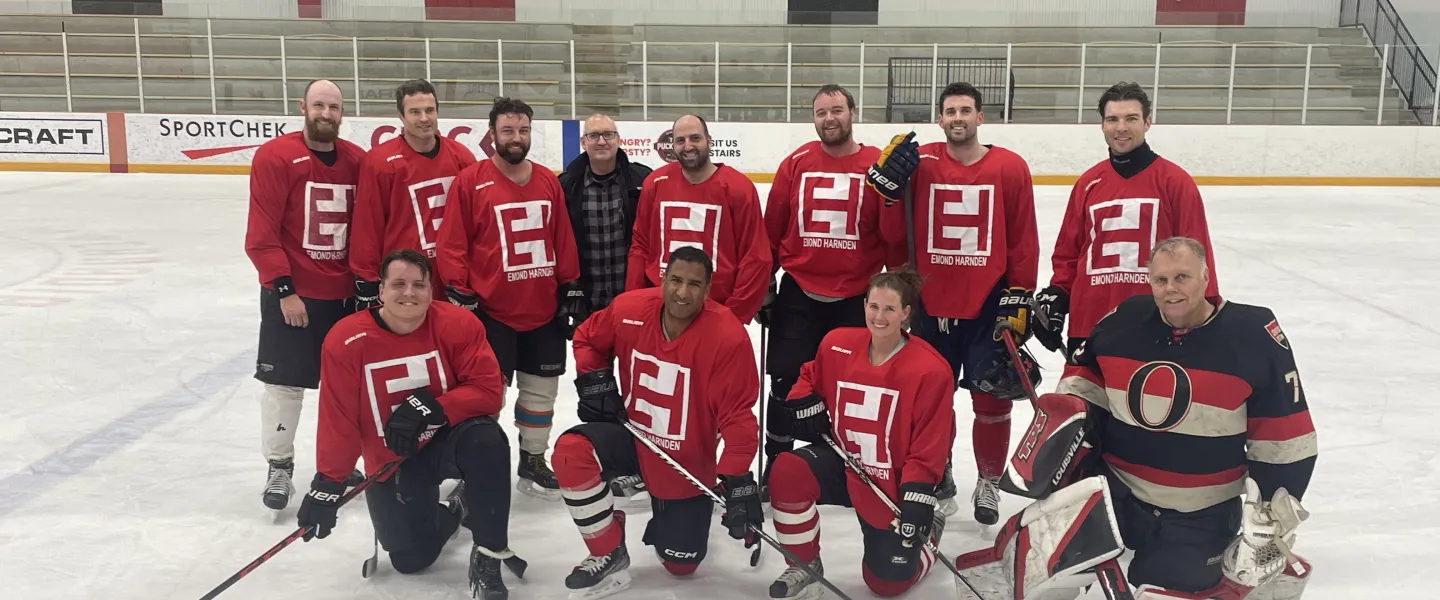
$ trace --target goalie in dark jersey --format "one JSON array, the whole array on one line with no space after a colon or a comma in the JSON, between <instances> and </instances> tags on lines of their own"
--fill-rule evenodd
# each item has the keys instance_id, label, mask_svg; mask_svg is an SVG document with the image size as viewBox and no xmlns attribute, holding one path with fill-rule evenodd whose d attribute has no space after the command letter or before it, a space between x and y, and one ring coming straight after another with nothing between
<instances>
[{"instance_id":1,"label":"goalie in dark jersey","mask_svg":"<svg viewBox=\"0 0 1440 600\"><path fill-rule=\"evenodd\" d=\"M1317 438L1290 344L1271 309L1205 298L1208 276L1205 247L1194 239L1177 237L1158 243L1151 254L1148 274L1153 294L1130 297L1099 321L1091 336L1073 353L1055 393L1039 396L1033 423L1014 452L1000 486L1006 491L1041 500L1010 520L992 548L960 556L956 565L995 585L995 565L1015 561L1016 581L1002 575L997 584L1018 597L1069 600L1098 575L1113 586L1136 585L1135 597L1142 600L1274 600L1299 598L1312 569L1292 551L1297 526L1309 516L1299 503L1309 484L1317 457ZM1119 578L1115 560L1125 548L1135 551L1125 578ZM1098 504L1072 492L1072 486L1104 492ZM1027 560L1050 567L1039 572L1021 570Z\"/></svg>"}]
</instances>

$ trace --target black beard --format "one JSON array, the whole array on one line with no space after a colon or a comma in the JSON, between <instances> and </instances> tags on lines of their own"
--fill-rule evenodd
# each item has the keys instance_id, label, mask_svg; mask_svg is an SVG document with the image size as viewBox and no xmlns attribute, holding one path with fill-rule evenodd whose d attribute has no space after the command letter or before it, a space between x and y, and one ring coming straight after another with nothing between
<instances>
[{"instance_id":1,"label":"black beard","mask_svg":"<svg viewBox=\"0 0 1440 600\"><path fill-rule=\"evenodd\" d=\"M525 161L528 155L529 145L521 145L518 149L513 145L506 145L496 148L496 153L509 164L518 165Z\"/></svg>"}]
</instances>

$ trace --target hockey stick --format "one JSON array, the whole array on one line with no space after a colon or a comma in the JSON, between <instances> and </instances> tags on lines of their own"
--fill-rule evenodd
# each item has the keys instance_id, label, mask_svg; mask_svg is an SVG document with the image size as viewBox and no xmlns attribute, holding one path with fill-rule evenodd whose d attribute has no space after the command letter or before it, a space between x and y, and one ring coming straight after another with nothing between
<instances>
[{"instance_id":1,"label":"hockey stick","mask_svg":"<svg viewBox=\"0 0 1440 600\"><path fill-rule=\"evenodd\" d=\"M1001 338L1005 345L1013 366L1018 372L1024 389L1033 407L1038 406L1038 396L1023 363L1014 335L1013 330L1007 327L1001 330Z\"/></svg>"},{"instance_id":2,"label":"hockey stick","mask_svg":"<svg viewBox=\"0 0 1440 600\"><path fill-rule=\"evenodd\" d=\"M766 459L764 449L767 437L766 424L766 414L769 400L766 388L766 351L768 326L761 324L760 328L759 375L759 413L758 417L759 425L759 443L757 455L757 467L756 472L761 475L761 486L767 486L765 467ZM750 566L755 568L758 564L763 546L757 544L750 558Z\"/></svg>"},{"instance_id":3,"label":"hockey stick","mask_svg":"<svg viewBox=\"0 0 1440 600\"><path fill-rule=\"evenodd\" d=\"M202 597L201 600L212 600L246 576L286 547L300 539L313 530L314 526L298 528L275 545ZM388 476L396 470L402 461L397 460L386 465L374 476L365 479L341 497L337 505L337 509L347 503L381 478Z\"/></svg>"},{"instance_id":4,"label":"hockey stick","mask_svg":"<svg viewBox=\"0 0 1440 600\"><path fill-rule=\"evenodd\" d=\"M699 489L715 503L724 506L726 502L711 489L707 487L692 474L640 432L627 420L622 420L621 424L638 440L650 450ZM782 554L785 558L805 572L843 600L853 600L811 567L808 563L801 561L765 532L758 526L747 524L749 529Z\"/></svg>"},{"instance_id":5,"label":"hockey stick","mask_svg":"<svg viewBox=\"0 0 1440 600\"><path fill-rule=\"evenodd\" d=\"M894 513L897 518L901 515L898 507L873 481L851 454L838 445L829 434L824 434L823 437L827 444L843 459L847 466L861 478L872 490ZM928 539L925 542L925 547L934 553L937 559L945 565L978 599L985 600L964 575L960 573L958 569L950 559L946 557L932 541Z\"/></svg>"}]
</instances>

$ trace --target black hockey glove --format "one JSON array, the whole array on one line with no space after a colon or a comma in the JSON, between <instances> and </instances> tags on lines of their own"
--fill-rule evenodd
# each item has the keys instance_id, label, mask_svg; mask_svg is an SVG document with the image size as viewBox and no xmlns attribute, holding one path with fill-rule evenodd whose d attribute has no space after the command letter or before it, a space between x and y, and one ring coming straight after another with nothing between
<instances>
[{"instance_id":1,"label":"black hockey glove","mask_svg":"<svg viewBox=\"0 0 1440 600\"><path fill-rule=\"evenodd\" d=\"M785 400L781 404L790 413L789 428L791 436L795 439L812 443L823 443L823 435L831 433L832 425L831 419L824 401L819 395L813 393L802 398Z\"/></svg>"},{"instance_id":2,"label":"black hockey glove","mask_svg":"<svg viewBox=\"0 0 1440 600\"><path fill-rule=\"evenodd\" d=\"M771 325L771 308L775 301L778 295L778 288L776 278L772 276L760 309L756 316L756 321L763 327L769 328Z\"/></svg>"},{"instance_id":3,"label":"black hockey glove","mask_svg":"<svg viewBox=\"0 0 1440 600\"><path fill-rule=\"evenodd\" d=\"M447 298L451 303L466 309L474 313L478 308L479 299L477 294L463 292L452 286L447 286L446 291Z\"/></svg>"},{"instance_id":4,"label":"black hockey glove","mask_svg":"<svg viewBox=\"0 0 1440 600\"><path fill-rule=\"evenodd\" d=\"M316 537L323 539L329 535L337 523L337 514L340 500L346 491L345 483L330 480L320 473L314 476L310 492L304 497L298 512L298 526L307 529L302 539L307 542Z\"/></svg>"},{"instance_id":5,"label":"black hockey glove","mask_svg":"<svg viewBox=\"0 0 1440 600\"><path fill-rule=\"evenodd\" d=\"M1011 287L1006 289L1000 297L996 321L993 333L993 339L998 342L1001 338L1001 332L1005 329L1010 329L1013 333L1017 346L1022 345L1028 338L1030 333L1028 326L1034 301L1032 291L1019 287Z\"/></svg>"},{"instance_id":6,"label":"black hockey glove","mask_svg":"<svg viewBox=\"0 0 1440 600\"><path fill-rule=\"evenodd\" d=\"M381 304L379 297L379 281L369 281L356 278L355 283L355 287L354 308L355 312L361 312Z\"/></svg>"},{"instance_id":7,"label":"black hockey glove","mask_svg":"<svg viewBox=\"0 0 1440 600\"><path fill-rule=\"evenodd\" d=\"M923 546L929 537L934 520L934 514L937 502L935 494L936 485L918 482L901 483L900 489L899 516L896 532L903 539L903 544L906 548Z\"/></svg>"},{"instance_id":8,"label":"black hockey glove","mask_svg":"<svg viewBox=\"0 0 1440 600\"><path fill-rule=\"evenodd\" d=\"M603 368L578 375L574 381L579 399L577 412L581 421L586 423L601 422L622 423L627 417L623 399L619 393L617 381L612 368Z\"/></svg>"},{"instance_id":9,"label":"black hockey glove","mask_svg":"<svg viewBox=\"0 0 1440 600\"><path fill-rule=\"evenodd\" d=\"M1064 353L1066 345L1063 333L1069 308L1069 295L1057 286L1050 286L1040 291L1036 298L1035 309L1031 317L1034 336L1047 350Z\"/></svg>"},{"instance_id":10,"label":"black hockey glove","mask_svg":"<svg viewBox=\"0 0 1440 600\"><path fill-rule=\"evenodd\" d=\"M885 198L885 205L888 207L903 199L905 190L908 186L908 180L919 165L918 143L914 142L915 132L906 134L896 134L882 152L876 163L869 168L866 178L868 185Z\"/></svg>"},{"instance_id":11,"label":"black hockey glove","mask_svg":"<svg viewBox=\"0 0 1440 600\"><path fill-rule=\"evenodd\" d=\"M725 512L720 523L729 530L729 534L732 538L745 540L745 547L749 548L760 542L747 526L752 525L758 528L763 525L764 519L761 504L760 490L752 474L748 472L739 476L720 476L720 487L724 493L720 494L726 501Z\"/></svg>"},{"instance_id":12,"label":"black hockey glove","mask_svg":"<svg viewBox=\"0 0 1440 600\"><path fill-rule=\"evenodd\" d=\"M429 439L428 432L448 423L443 407L428 390L421 388L413 389L403 403L396 407L385 424L385 444L397 456L406 458L417 453L422 442Z\"/></svg>"},{"instance_id":13,"label":"black hockey glove","mask_svg":"<svg viewBox=\"0 0 1440 600\"><path fill-rule=\"evenodd\" d=\"M565 339L571 340L576 329L589 316L590 305L585 293L577 280L560 285L558 291L557 316L565 333Z\"/></svg>"}]
</instances>

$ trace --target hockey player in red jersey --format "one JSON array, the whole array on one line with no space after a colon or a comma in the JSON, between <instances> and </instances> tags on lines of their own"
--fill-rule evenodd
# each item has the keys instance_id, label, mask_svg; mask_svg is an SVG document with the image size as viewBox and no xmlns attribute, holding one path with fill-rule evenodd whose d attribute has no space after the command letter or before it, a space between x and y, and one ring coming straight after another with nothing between
<instances>
[{"instance_id":1,"label":"hockey player in red jersey","mask_svg":"<svg viewBox=\"0 0 1440 600\"><path fill-rule=\"evenodd\" d=\"M1203 200L1193 179L1183 168L1155 154L1144 138L1151 125L1151 102L1139 84L1122 82L1108 89L1101 97L1098 108L1110 157L1085 172L1074 184L1051 258L1053 274L1049 285L1038 293L1033 316L1035 337L1047 348L1067 355L1088 336L1095 323L1123 300L1135 294L1148 293L1145 261L1157 241L1178 235L1193 238L1211 248ZM1205 292L1212 302L1220 300L1213 250L1209 250L1210 286Z\"/></svg>"},{"instance_id":2,"label":"hockey player in red jersey","mask_svg":"<svg viewBox=\"0 0 1440 600\"><path fill-rule=\"evenodd\" d=\"M474 534L469 578L478 598L503 600L508 595L499 571L501 561L514 555L508 548L509 490L509 442L496 419L503 404L503 379L482 325L464 310L432 299L432 271L425 256L406 248L387 255L380 265L383 305L342 318L324 344L316 455L317 472L298 514L299 527L316 526L311 535L326 538L337 523L338 501L345 491L343 481L362 455L368 476L374 476L388 464L404 459L397 470L371 487L365 495L374 530L397 572L415 574L434 563L447 541L462 523ZM439 484L448 478L462 481L444 505L439 502Z\"/></svg>"},{"instance_id":3,"label":"hockey player in red jersey","mask_svg":"<svg viewBox=\"0 0 1440 600\"><path fill-rule=\"evenodd\" d=\"M822 573L818 505L853 506L859 518L863 545L862 572L868 588L879 597L893 597L909 589L928 573L936 557L924 547L927 538L937 544L944 527L944 514L936 511L936 494L954 438L953 374L947 360L927 342L904 331L920 296L920 277L909 270L875 275L865 296L865 327L840 327L826 335L815 358L806 364L783 406L791 413L793 435L810 445L778 455L773 467L770 494L778 540L796 557ZM820 587L816 580L793 564L770 586L769 597L780 599L811 598ZM856 460L876 487L899 509L899 517L858 474L847 468L846 458L831 445L831 441Z\"/></svg>"},{"instance_id":4,"label":"hockey player in red jersey","mask_svg":"<svg viewBox=\"0 0 1440 600\"><path fill-rule=\"evenodd\" d=\"M350 312L355 289L348 263L349 230L363 149L339 137L344 101L337 85L324 79L307 84L299 109L304 118L304 131L283 134L259 146L251 163L249 209L244 249L259 274L261 319L255 377L265 385L261 395L261 448L269 467L262 499L266 506L277 511L286 507L293 492L294 444L305 389L317 389L320 377L320 349L326 335L336 322Z\"/></svg>"},{"instance_id":5,"label":"hockey player in red jersey","mask_svg":"<svg viewBox=\"0 0 1440 600\"><path fill-rule=\"evenodd\" d=\"M757 450L758 423L752 410L758 394L759 375L748 333L729 309L709 297L714 268L710 258L697 248L683 245L668 256L666 275L660 287L627 292L583 323L573 337L580 419L585 422L559 436L553 459L569 512L590 554L565 580L573 599L603 597L627 588L630 580L623 512L615 510L607 480L638 475L644 480L654 510L642 542L653 547L666 570L675 575L691 575L706 557L713 501L632 436L621 424L626 421L702 482L715 489L727 502L721 522L731 536L753 546L746 527L763 522L759 489L749 468Z\"/></svg>"},{"instance_id":6,"label":"hockey player in red jersey","mask_svg":"<svg viewBox=\"0 0 1440 600\"><path fill-rule=\"evenodd\" d=\"M495 156L462 170L450 189L439 234L438 269L451 302L474 311L484 324L506 379L518 390L514 413L520 439L517 489L529 495L559 501L559 487L545 459L560 376L565 373L567 321L584 313L588 305L578 284L579 264L572 230L559 181L551 170L528 159L533 109L521 100L497 98L490 113L490 129L495 141Z\"/></svg>"},{"instance_id":7,"label":"hockey player in red jersey","mask_svg":"<svg viewBox=\"0 0 1440 600\"><path fill-rule=\"evenodd\" d=\"M669 254L681 246L695 246L713 258L715 268L712 297L730 309L742 323L749 323L759 310L764 299L771 266L770 251L756 187L746 176L729 165L713 163L710 157L711 139L707 124L700 116L688 115L676 120L672 127L674 150L679 162L667 164L651 173L643 184L628 257L626 291L660 285Z\"/></svg>"},{"instance_id":8,"label":"hockey player in red jersey","mask_svg":"<svg viewBox=\"0 0 1440 600\"><path fill-rule=\"evenodd\" d=\"M884 269L885 249L879 233L879 201L866 201L864 175L880 154L878 148L857 143L851 133L856 104L849 90L834 84L821 87L813 99L813 119L818 139L802 145L781 162L769 193L764 217L772 258L770 289L757 319L769 329L765 368L771 378L770 397L765 400L766 419L765 466L762 483L768 480L769 466L776 455L795 447L786 427L788 414L779 406L799 376L801 365L815 355L824 336L837 327L861 327L864 321L864 293L870 277ZM783 267L785 274L776 285L775 272Z\"/></svg>"},{"instance_id":9,"label":"hockey player in red jersey","mask_svg":"<svg viewBox=\"0 0 1440 600\"><path fill-rule=\"evenodd\" d=\"M999 338L1000 328L1012 328L1020 342L1026 339L1028 316L1036 283L1039 253L1032 179L1026 161L1008 149L978 142L978 129L984 122L982 94L967 82L948 85L938 99L941 126L947 140L919 147L907 136L896 136L867 177L873 191L884 198L880 225L892 251L891 266L908 261L926 282L911 330L946 357L960 386L970 391L973 410L972 438L978 475L972 499L976 520L986 525L997 523L999 498L996 487L1008 448L1012 402L1025 397L1021 381ZM954 512L955 483L948 467L939 495L947 514ZM1037 384L1040 373L1027 354L1025 370Z\"/></svg>"},{"instance_id":10,"label":"hockey player in red jersey","mask_svg":"<svg viewBox=\"0 0 1440 600\"><path fill-rule=\"evenodd\" d=\"M438 106L434 87L426 80L410 80L395 88L397 111L403 125L401 134L372 148L362 161L351 233L350 266L355 276L357 312L378 304L378 266L382 257L395 250L412 248L435 260L438 234L450 185L460 171L477 162L474 154L462 144L439 134ZM439 300L445 300L443 284L431 287Z\"/></svg>"},{"instance_id":11,"label":"hockey player in red jersey","mask_svg":"<svg viewBox=\"0 0 1440 600\"><path fill-rule=\"evenodd\" d=\"M1317 438L1290 341L1270 308L1207 299L1209 285L1205 246L1190 237L1161 240L1146 256L1150 293L1130 297L1101 319L1072 355L1055 393L1040 396L1030 432L1016 451L1001 487L1009 492L1042 499L1073 478L1100 478L1106 482L1123 545L1135 551L1126 574L1139 599L1297 599L1309 577L1310 566L1293 552L1296 528L1308 515L1299 503L1309 485L1318 454ZM1056 564L1048 558L1068 554L1036 541L1060 539L1059 531L1029 535L1029 550L1011 552L1016 564ZM995 555L1011 542L998 537ZM1044 521L1016 515L1020 522ZM1025 527L1013 522L1006 532Z\"/></svg>"}]
</instances>

